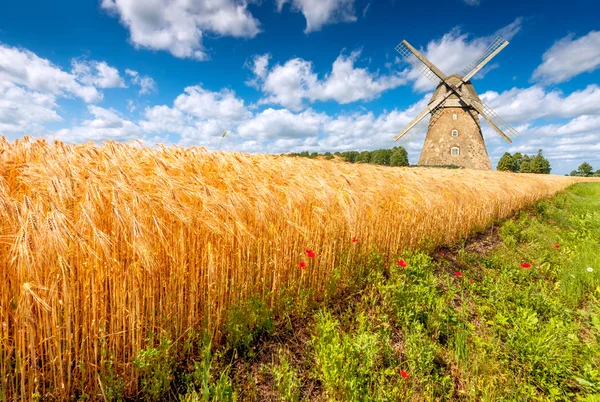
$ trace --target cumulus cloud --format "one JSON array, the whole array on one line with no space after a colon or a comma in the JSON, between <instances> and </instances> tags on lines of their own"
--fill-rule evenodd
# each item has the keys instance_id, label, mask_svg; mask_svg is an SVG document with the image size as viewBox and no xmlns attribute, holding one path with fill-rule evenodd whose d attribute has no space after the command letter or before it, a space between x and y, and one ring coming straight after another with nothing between
<instances>
[{"instance_id":1,"label":"cumulus cloud","mask_svg":"<svg viewBox=\"0 0 600 402\"><path fill-rule=\"evenodd\" d=\"M371 72L365 68L358 68L354 66L360 55L360 51L354 51L349 56L341 55L336 59L332 66L332 70L321 79L315 71L312 63L300 58L296 58L289 60L283 65L278 64L268 69L270 55L255 56L254 61L250 68L254 73L254 77L249 83L253 86L258 86L266 94L259 103L266 104L277 104L296 111L300 110L304 107L305 101L334 101L345 104L361 100L370 100L375 98L385 91L407 83L405 76L401 73L393 73L386 76Z\"/></svg>"},{"instance_id":2,"label":"cumulus cloud","mask_svg":"<svg viewBox=\"0 0 600 402\"><path fill-rule=\"evenodd\" d=\"M510 24L500 29L490 36L471 38L468 33L464 33L457 27L445 34L440 39L432 40L425 47L418 50L443 72L447 75L457 73L461 73L468 65L472 61L478 58L493 40L497 36L501 36L510 41L520 30L524 19L518 18ZM409 79L414 81L414 87L415 91L422 92L432 90L437 85L415 70L411 70L408 75ZM478 73L476 77L481 77L491 68L489 67ZM412 44L417 49L419 47Z\"/></svg>"},{"instance_id":3,"label":"cumulus cloud","mask_svg":"<svg viewBox=\"0 0 600 402\"><path fill-rule=\"evenodd\" d=\"M354 7L355 0L277 0L277 7L278 11L282 10L284 4L291 3L292 9L297 12L301 12L304 16L306 20L306 27L304 32L308 33L321 30L324 25L342 22L354 22L357 20Z\"/></svg>"},{"instance_id":4,"label":"cumulus cloud","mask_svg":"<svg viewBox=\"0 0 600 402\"><path fill-rule=\"evenodd\" d=\"M72 72L77 78L78 81L84 84L101 88L110 88L125 87L125 84L117 69L108 65L106 62L90 61L79 59L72 59Z\"/></svg>"},{"instance_id":5,"label":"cumulus cloud","mask_svg":"<svg viewBox=\"0 0 600 402\"><path fill-rule=\"evenodd\" d=\"M315 137L319 134L321 125L327 120L327 115L308 109L299 114L295 114L285 109L276 110L269 108L250 119L241 123L236 131L244 138L251 138L259 140L273 140L291 138L300 138Z\"/></svg>"},{"instance_id":6,"label":"cumulus cloud","mask_svg":"<svg viewBox=\"0 0 600 402\"><path fill-rule=\"evenodd\" d=\"M243 100L237 97L234 91L228 89L224 89L218 92L213 92L205 89L200 86L185 87L184 93L178 96L175 100L174 104L177 109L201 119L207 119L209 118L227 120L239 120L249 115Z\"/></svg>"},{"instance_id":7,"label":"cumulus cloud","mask_svg":"<svg viewBox=\"0 0 600 402\"><path fill-rule=\"evenodd\" d=\"M206 33L243 38L254 38L260 31L260 24L247 9L248 1L242 0L199 0L195 1L181 0L101 0L101 7L109 12L118 16L122 24L129 30L131 42L137 47L170 52L174 56L180 58L190 58L198 60L206 60L208 56L202 41Z\"/></svg>"},{"instance_id":8,"label":"cumulus cloud","mask_svg":"<svg viewBox=\"0 0 600 402\"><path fill-rule=\"evenodd\" d=\"M58 140L69 143L82 143L90 141L98 142L108 140L123 141L139 139L144 137L144 132L138 125L126 119L113 109L108 109L89 104L88 111L93 117L93 119L83 121L80 125L70 128L59 130L48 134L49 138Z\"/></svg>"},{"instance_id":9,"label":"cumulus cloud","mask_svg":"<svg viewBox=\"0 0 600 402\"><path fill-rule=\"evenodd\" d=\"M575 91L566 96L559 90L547 90L538 84L528 88L515 88L499 93L490 91L480 94L481 99L492 107L501 117L510 122L517 123L529 122L542 118L556 119L561 118L570 118L582 115L600 115L600 86L593 84L582 90Z\"/></svg>"},{"instance_id":10,"label":"cumulus cloud","mask_svg":"<svg viewBox=\"0 0 600 402\"><path fill-rule=\"evenodd\" d=\"M147 76L142 76L136 71L130 69L126 69L126 73L130 78L132 83L140 87L139 94L142 95L151 93L156 90L156 86L155 82L151 77Z\"/></svg>"},{"instance_id":11,"label":"cumulus cloud","mask_svg":"<svg viewBox=\"0 0 600 402\"><path fill-rule=\"evenodd\" d=\"M15 85L9 82L4 82L0 81L0 133L36 133L42 131L45 123L58 122L63 120L56 112L57 105L55 95L33 91Z\"/></svg>"},{"instance_id":12,"label":"cumulus cloud","mask_svg":"<svg viewBox=\"0 0 600 402\"><path fill-rule=\"evenodd\" d=\"M75 96L80 98L87 102L96 102L102 99L102 94L91 84L79 81L77 75L66 72L46 59L38 57L36 54L28 50L4 45L0 44L0 81L8 82L25 87L31 90L43 93L48 93L58 96Z\"/></svg>"},{"instance_id":13,"label":"cumulus cloud","mask_svg":"<svg viewBox=\"0 0 600 402\"><path fill-rule=\"evenodd\" d=\"M545 83L559 83L567 81L575 76L585 72L591 72L600 67L600 31L591 31L586 35L577 39L571 34L555 42L542 56L543 63L537 67L531 79Z\"/></svg>"}]
</instances>

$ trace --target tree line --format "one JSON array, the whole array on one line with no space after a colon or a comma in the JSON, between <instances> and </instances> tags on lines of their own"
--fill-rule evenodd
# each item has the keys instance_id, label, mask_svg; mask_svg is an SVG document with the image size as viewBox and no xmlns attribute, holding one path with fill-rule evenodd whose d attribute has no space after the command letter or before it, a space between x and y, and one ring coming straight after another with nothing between
<instances>
[{"instance_id":1,"label":"tree line","mask_svg":"<svg viewBox=\"0 0 600 402\"><path fill-rule=\"evenodd\" d=\"M506 152L500 159L497 166L497 171L509 171L517 173L525 173L548 174L552 171L549 160L544 157L541 148L535 156L524 155L518 152L513 154Z\"/></svg>"},{"instance_id":2,"label":"tree line","mask_svg":"<svg viewBox=\"0 0 600 402\"><path fill-rule=\"evenodd\" d=\"M593 168L588 162L584 162L577 168L579 169L571 171L568 175L569 176L591 177L600 177L600 169L595 171L594 173Z\"/></svg>"},{"instance_id":3,"label":"tree line","mask_svg":"<svg viewBox=\"0 0 600 402\"><path fill-rule=\"evenodd\" d=\"M334 153L328 152L322 153L314 152L310 153L306 151L298 153L291 153L286 155L293 156L315 158L333 159L335 157L341 158L347 162L352 163L366 163L390 166L409 166L408 153L403 147L395 147L391 149L382 149L371 151L357 151L335 152Z\"/></svg>"}]
</instances>

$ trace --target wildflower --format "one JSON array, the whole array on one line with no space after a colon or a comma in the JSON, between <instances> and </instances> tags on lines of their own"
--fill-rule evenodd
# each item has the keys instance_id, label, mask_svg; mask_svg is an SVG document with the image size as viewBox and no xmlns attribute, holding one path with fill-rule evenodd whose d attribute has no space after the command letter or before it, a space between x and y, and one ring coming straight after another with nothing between
<instances>
[{"instance_id":1,"label":"wildflower","mask_svg":"<svg viewBox=\"0 0 600 402\"><path fill-rule=\"evenodd\" d=\"M476 282L475 281L475 280L471 278L471 279L468 280L472 283Z\"/></svg>"},{"instance_id":2,"label":"wildflower","mask_svg":"<svg viewBox=\"0 0 600 402\"><path fill-rule=\"evenodd\" d=\"M307 265L305 261L300 261L298 265L300 267L298 268L304 269L306 266Z\"/></svg>"},{"instance_id":3,"label":"wildflower","mask_svg":"<svg viewBox=\"0 0 600 402\"><path fill-rule=\"evenodd\" d=\"M587 270L587 271L591 273L592 271L593 273L593 268L592 267L588 267Z\"/></svg>"},{"instance_id":4,"label":"wildflower","mask_svg":"<svg viewBox=\"0 0 600 402\"><path fill-rule=\"evenodd\" d=\"M445 257L445 253L444 252L441 252L439 253L440 257L443 257L441 258Z\"/></svg>"},{"instance_id":5,"label":"wildflower","mask_svg":"<svg viewBox=\"0 0 600 402\"><path fill-rule=\"evenodd\" d=\"M514 217L510 217L512 218L510 219L514 221L516 219Z\"/></svg>"},{"instance_id":6,"label":"wildflower","mask_svg":"<svg viewBox=\"0 0 600 402\"><path fill-rule=\"evenodd\" d=\"M306 255L307 253L308 258L313 258L315 257L315 253L314 251L309 249L305 249Z\"/></svg>"},{"instance_id":7,"label":"wildflower","mask_svg":"<svg viewBox=\"0 0 600 402\"><path fill-rule=\"evenodd\" d=\"M531 268L531 265L528 263L522 263L521 266L522 268L527 269Z\"/></svg>"},{"instance_id":8,"label":"wildflower","mask_svg":"<svg viewBox=\"0 0 600 402\"><path fill-rule=\"evenodd\" d=\"M560 244L556 243L558 244L555 244L555 248L558 249L560 249Z\"/></svg>"},{"instance_id":9,"label":"wildflower","mask_svg":"<svg viewBox=\"0 0 600 402\"><path fill-rule=\"evenodd\" d=\"M456 277L460 277L464 274L461 273L463 272L458 271L454 272L454 274Z\"/></svg>"},{"instance_id":10,"label":"wildflower","mask_svg":"<svg viewBox=\"0 0 600 402\"><path fill-rule=\"evenodd\" d=\"M398 259L397 264L400 266L404 268L408 267L407 266L407 264L405 260L399 260Z\"/></svg>"},{"instance_id":11,"label":"wildflower","mask_svg":"<svg viewBox=\"0 0 600 402\"><path fill-rule=\"evenodd\" d=\"M357 237L353 237L352 240L353 243L357 243L358 241Z\"/></svg>"},{"instance_id":12,"label":"wildflower","mask_svg":"<svg viewBox=\"0 0 600 402\"><path fill-rule=\"evenodd\" d=\"M409 378L409 374L403 369L401 369L401 376L406 379Z\"/></svg>"}]
</instances>

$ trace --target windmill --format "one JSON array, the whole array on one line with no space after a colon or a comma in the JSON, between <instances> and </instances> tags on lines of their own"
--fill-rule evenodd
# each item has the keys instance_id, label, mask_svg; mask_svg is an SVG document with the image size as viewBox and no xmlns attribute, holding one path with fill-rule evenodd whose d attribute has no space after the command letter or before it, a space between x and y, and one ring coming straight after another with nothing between
<instances>
[{"instance_id":1,"label":"windmill","mask_svg":"<svg viewBox=\"0 0 600 402\"><path fill-rule=\"evenodd\" d=\"M404 137L409 131L418 132L418 127L426 124L426 115L431 115L423 148L418 165L453 165L482 170L491 170L490 160L486 150L479 119L480 114L487 122L506 142L510 143L519 134L478 97L470 79L510 43L498 36L484 52L461 73L447 76L428 60L405 40L395 48L413 67L438 85L427 107L404 128L394 139L396 141Z\"/></svg>"}]
</instances>

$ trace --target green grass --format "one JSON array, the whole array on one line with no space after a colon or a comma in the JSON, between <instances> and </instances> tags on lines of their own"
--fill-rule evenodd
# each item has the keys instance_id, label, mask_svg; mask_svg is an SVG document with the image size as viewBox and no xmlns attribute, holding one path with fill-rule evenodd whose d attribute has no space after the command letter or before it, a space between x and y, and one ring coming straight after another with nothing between
<instances>
[{"instance_id":1,"label":"green grass","mask_svg":"<svg viewBox=\"0 0 600 402\"><path fill-rule=\"evenodd\" d=\"M213 354L205 346L202 361L177 366L180 373L172 373L176 360L172 353L160 356L161 347L144 351L136 362L142 368L140 381L148 395L157 398L157 386L179 381L186 387L173 387L161 397L168 398L180 393L179 400L192 401L224 400L339 401L451 400L474 401L600 401L600 184L579 184L551 199L540 202L512 219L499 223L486 237L429 252L416 252L394 257L374 254L356 271L355 286L344 294L330 297L320 306L305 304L302 297L290 298L276 316L255 300L230 317L228 342ZM395 263L400 257L407 262L406 269ZM158 372L156 366L168 367L168 374Z\"/></svg>"}]
</instances>

